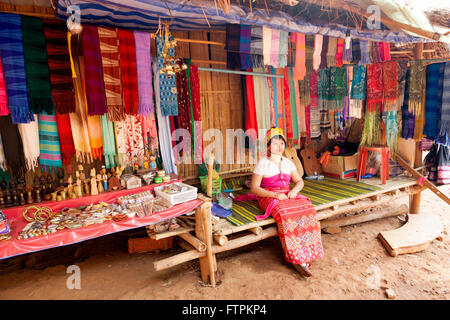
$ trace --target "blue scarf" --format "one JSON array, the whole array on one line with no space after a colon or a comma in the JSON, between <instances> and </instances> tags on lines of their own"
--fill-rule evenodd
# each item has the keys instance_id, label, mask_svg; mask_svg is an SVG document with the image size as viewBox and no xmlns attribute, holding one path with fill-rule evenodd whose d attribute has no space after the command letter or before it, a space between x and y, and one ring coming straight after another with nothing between
<instances>
[{"instance_id":1,"label":"blue scarf","mask_svg":"<svg viewBox=\"0 0 450 320\"><path fill-rule=\"evenodd\" d=\"M438 122L440 110L442 102L442 93L443 81L444 75L445 63L435 63L427 66L426 71L426 89L425 120L424 133L429 139L434 139L438 133Z\"/></svg>"},{"instance_id":2,"label":"blue scarf","mask_svg":"<svg viewBox=\"0 0 450 320\"><path fill-rule=\"evenodd\" d=\"M22 37L21 19L19 15L14 14L0 13L0 52L2 59L5 80L7 91L9 107L13 123L27 123L34 120L34 116L30 109L29 104L26 78L24 54L23 48Z\"/></svg>"}]
</instances>

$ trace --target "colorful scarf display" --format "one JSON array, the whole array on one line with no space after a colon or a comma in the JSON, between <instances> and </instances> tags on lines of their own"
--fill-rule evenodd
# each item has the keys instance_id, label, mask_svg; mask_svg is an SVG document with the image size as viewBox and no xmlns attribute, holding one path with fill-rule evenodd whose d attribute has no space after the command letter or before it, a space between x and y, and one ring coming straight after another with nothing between
<instances>
[{"instance_id":1,"label":"colorful scarf display","mask_svg":"<svg viewBox=\"0 0 450 320\"><path fill-rule=\"evenodd\" d=\"M60 146L62 158L62 163L66 165L70 164L73 156L75 153L75 149L73 139L72 131L70 121L70 116L67 114L60 114L56 111L56 119L59 137Z\"/></svg>"},{"instance_id":2,"label":"colorful scarf display","mask_svg":"<svg viewBox=\"0 0 450 320\"><path fill-rule=\"evenodd\" d=\"M133 31L118 29L117 34L119 41L120 66L120 70L122 85L123 101L125 113L134 115L138 113L139 105L138 84L137 76L136 55L135 40Z\"/></svg>"},{"instance_id":3,"label":"colorful scarf display","mask_svg":"<svg viewBox=\"0 0 450 320\"><path fill-rule=\"evenodd\" d=\"M60 147L58 130L55 115L49 115L39 114L38 117L39 137L40 151L39 161L41 168L46 171L50 171L50 168L61 167L62 165L62 161Z\"/></svg>"},{"instance_id":4,"label":"colorful scarf display","mask_svg":"<svg viewBox=\"0 0 450 320\"><path fill-rule=\"evenodd\" d=\"M361 53L360 40L358 39L353 39L352 42L352 60L351 62L355 64L358 64L361 58Z\"/></svg>"},{"instance_id":5,"label":"colorful scarf display","mask_svg":"<svg viewBox=\"0 0 450 320\"><path fill-rule=\"evenodd\" d=\"M0 117L0 132L2 140L3 148L7 164L13 171L15 173L23 169L25 165L23 146L17 124L13 124L11 115Z\"/></svg>"},{"instance_id":6,"label":"colorful scarf display","mask_svg":"<svg viewBox=\"0 0 450 320\"><path fill-rule=\"evenodd\" d=\"M22 34L26 76L29 102L31 111L36 114L41 113L51 113L53 108L52 90L51 89L48 62L44 29L42 19L23 15L22 14L21 19Z\"/></svg>"},{"instance_id":7,"label":"colorful scarf display","mask_svg":"<svg viewBox=\"0 0 450 320\"><path fill-rule=\"evenodd\" d=\"M280 30L280 35L279 50L279 54L278 67L283 68L287 66L288 46L288 32L283 30Z\"/></svg>"},{"instance_id":8,"label":"colorful scarf display","mask_svg":"<svg viewBox=\"0 0 450 320\"><path fill-rule=\"evenodd\" d=\"M10 111L8 105L8 98L6 89L6 85L4 76L2 59L1 58L1 53L0 56L0 116L2 116L10 114Z\"/></svg>"},{"instance_id":9,"label":"colorful scarf display","mask_svg":"<svg viewBox=\"0 0 450 320\"><path fill-rule=\"evenodd\" d=\"M177 98L176 81L174 76L170 78L165 74L160 74L160 100L161 108L163 116L169 116L167 115L178 116L177 102ZM164 46L164 39L159 36L158 35L156 41L157 45L158 65L161 70L163 65L162 50ZM168 55L174 55L174 50L173 48L169 50Z\"/></svg>"},{"instance_id":10,"label":"colorful scarf display","mask_svg":"<svg viewBox=\"0 0 450 320\"><path fill-rule=\"evenodd\" d=\"M226 46L225 48L227 52L227 69L241 69L240 53L239 55L240 47L240 25L234 24L226 24Z\"/></svg>"},{"instance_id":11,"label":"colorful scarf display","mask_svg":"<svg viewBox=\"0 0 450 320\"><path fill-rule=\"evenodd\" d=\"M40 153L39 142L39 135L38 120L28 122L27 124L18 124L18 129L22 140L24 156L27 170L33 170L38 165L38 161ZM39 116L34 115L35 119Z\"/></svg>"},{"instance_id":12,"label":"colorful scarf display","mask_svg":"<svg viewBox=\"0 0 450 320\"><path fill-rule=\"evenodd\" d=\"M442 105L440 114L439 129L439 136L444 143L448 145L448 140L450 137L450 63L446 61L445 66L443 82Z\"/></svg>"},{"instance_id":13,"label":"colorful scarf display","mask_svg":"<svg viewBox=\"0 0 450 320\"><path fill-rule=\"evenodd\" d=\"M241 24L240 27L239 49L240 55L241 69L245 69L244 70L253 68L252 67L252 63L250 54L251 36L251 26L249 25L245 25Z\"/></svg>"},{"instance_id":14,"label":"colorful scarf display","mask_svg":"<svg viewBox=\"0 0 450 320\"><path fill-rule=\"evenodd\" d=\"M44 30L45 34L47 51L48 64L50 76L50 81L52 89L53 103L57 112L64 114L65 113L75 112L75 102L70 56L68 49L67 36L67 30L66 23L53 19L43 19Z\"/></svg>"},{"instance_id":15,"label":"colorful scarf display","mask_svg":"<svg viewBox=\"0 0 450 320\"><path fill-rule=\"evenodd\" d=\"M252 26L251 29L251 39L250 50L252 65L255 68L264 68L263 53L263 28L259 26Z\"/></svg>"},{"instance_id":16,"label":"colorful scarf display","mask_svg":"<svg viewBox=\"0 0 450 320\"><path fill-rule=\"evenodd\" d=\"M321 133L320 130L320 114L318 98L318 85L319 71L315 70L310 76L310 135L312 139L319 138Z\"/></svg>"},{"instance_id":17,"label":"colorful scarf display","mask_svg":"<svg viewBox=\"0 0 450 320\"><path fill-rule=\"evenodd\" d=\"M353 116L357 118L361 118L362 110L364 103L366 91L366 66L362 65L355 65L353 68L353 75L351 87L350 102L350 112L351 116Z\"/></svg>"},{"instance_id":18,"label":"colorful scarf display","mask_svg":"<svg viewBox=\"0 0 450 320\"><path fill-rule=\"evenodd\" d=\"M82 57L74 58L74 70L77 76L73 78L76 101L76 107L75 112L69 114L71 127L76 155L76 162L86 162L90 163L92 160L92 154L89 139L89 135L87 121L87 103L83 87L85 83L80 70L85 70L82 66Z\"/></svg>"},{"instance_id":19,"label":"colorful scarf display","mask_svg":"<svg viewBox=\"0 0 450 320\"><path fill-rule=\"evenodd\" d=\"M322 46L321 55L321 60L320 64L319 69L323 69L327 68L327 61L328 47L329 37L327 36L323 36Z\"/></svg>"},{"instance_id":20,"label":"colorful scarf display","mask_svg":"<svg viewBox=\"0 0 450 320\"><path fill-rule=\"evenodd\" d=\"M371 64L367 66L367 111L372 112L382 112L383 88L383 64Z\"/></svg>"},{"instance_id":21,"label":"colorful scarf display","mask_svg":"<svg viewBox=\"0 0 450 320\"><path fill-rule=\"evenodd\" d=\"M371 45L371 59L372 63L379 63L383 61L380 56L379 42L373 42L372 40Z\"/></svg>"},{"instance_id":22,"label":"colorful scarf display","mask_svg":"<svg viewBox=\"0 0 450 320\"><path fill-rule=\"evenodd\" d=\"M105 167L108 168L115 167L115 159L116 151L115 134L113 124L110 120L109 122L107 115L103 115L99 118L101 118L101 127L102 135L103 149L103 153L105 160Z\"/></svg>"},{"instance_id":23,"label":"colorful scarf display","mask_svg":"<svg viewBox=\"0 0 450 320\"><path fill-rule=\"evenodd\" d=\"M27 123L34 120L33 115L30 109L29 104L27 88L26 76L22 38L21 19L19 15L13 14L0 13L0 54L2 59L2 63L8 98L8 105L10 110L13 123Z\"/></svg>"},{"instance_id":24,"label":"colorful scarf display","mask_svg":"<svg viewBox=\"0 0 450 320\"><path fill-rule=\"evenodd\" d=\"M300 33L293 33L292 36L292 40L294 41L295 45L295 58L294 75L294 79L297 80L303 80L306 74L306 60L305 35Z\"/></svg>"},{"instance_id":25,"label":"colorful scarf display","mask_svg":"<svg viewBox=\"0 0 450 320\"><path fill-rule=\"evenodd\" d=\"M105 86L105 94L108 114L108 118L112 121L119 121L125 118L125 111L122 100L122 89L119 56L119 42L117 34L117 30L112 28L98 27L98 32L102 62L104 86Z\"/></svg>"},{"instance_id":26,"label":"colorful scarf display","mask_svg":"<svg viewBox=\"0 0 450 320\"><path fill-rule=\"evenodd\" d=\"M338 38L337 42L336 57L336 65L337 67L341 67L343 65L343 61L344 43L344 39L342 38Z\"/></svg>"},{"instance_id":27,"label":"colorful scarf display","mask_svg":"<svg viewBox=\"0 0 450 320\"><path fill-rule=\"evenodd\" d=\"M360 40L359 45L360 43L360 57L359 64L362 65L366 65L371 63L369 51L369 41L367 40Z\"/></svg>"},{"instance_id":28,"label":"colorful scarf display","mask_svg":"<svg viewBox=\"0 0 450 320\"><path fill-rule=\"evenodd\" d=\"M150 53L151 51L150 46L151 40L150 33L146 32L141 32L135 31L134 34L135 38L136 50L136 60L137 66L138 86L139 102L138 115L147 115L154 112L153 105L153 96L152 98L153 91L152 86L151 57Z\"/></svg>"},{"instance_id":29,"label":"colorful scarf display","mask_svg":"<svg viewBox=\"0 0 450 320\"><path fill-rule=\"evenodd\" d=\"M328 42L327 61L327 65L328 67L332 67L336 66L336 59L337 43L338 39L333 37L330 37Z\"/></svg>"},{"instance_id":30,"label":"colorful scarf display","mask_svg":"<svg viewBox=\"0 0 450 320\"><path fill-rule=\"evenodd\" d=\"M314 70L318 70L320 66L321 62L321 55L323 43L323 36L319 34L316 34L314 37L314 42L313 61L313 68Z\"/></svg>"},{"instance_id":31,"label":"colorful scarf display","mask_svg":"<svg viewBox=\"0 0 450 320\"><path fill-rule=\"evenodd\" d=\"M101 115L107 113L105 97L105 91L103 77L101 52L97 27L88 25L85 26L81 35L85 68L85 79L86 95L88 103L88 116Z\"/></svg>"},{"instance_id":32,"label":"colorful scarf display","mask_svg":"<svg viewBox=\"0 0 450 320\"><path fill-rule=\"evenodd\" d=\"M305 43L306 63L306 71L307 75L310 75L313 71L313 64L314 44L314 35L306 35L305 39Z\"/></svg>"}]
</instances>

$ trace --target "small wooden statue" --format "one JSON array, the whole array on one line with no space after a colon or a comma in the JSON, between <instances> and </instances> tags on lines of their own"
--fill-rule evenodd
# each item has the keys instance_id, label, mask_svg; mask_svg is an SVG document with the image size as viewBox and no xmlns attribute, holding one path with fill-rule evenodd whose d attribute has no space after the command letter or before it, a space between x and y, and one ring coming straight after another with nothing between
<instances>
[{"instance_id":1,"label":"small wooden statue","mask_svg":"<svg viewBox=\"0 0 450 320\"><path fill-rule=\"evenodd\" d=\"M153 155L151 155L150 158L150 167L152 170L156 170L157 168L156 161L156 157Z\"/></svg>"},{"instance_id":2,"label":"small wooden statue","mask_svg":"<svg viewBox=\"0 0 450 320\"><path fill-rule=\"evenodd\" d=\"M97 184L96 173L95 168L92 168L91 171L90 187L91 195L98 195L98 189Z\"/></svg>"},{"instance_id":3,"label":"small wooden statue","mask_svg":"<svg viewBox=\"0 0 450 320\"><path fill-rule=\"evenodd\" d=\"M143 165L144 169L147 170L149 169L149 161L147 156L144 156L144 160Z\"/></svg>"},{"instance_id":4,"label":"small wooden statue","mask_svg":"<svg viewBox=\"0 0 450 320\"><path fill-rule=\"evenodd\" d=\"M107 190L110 191L120 190L121 188L121 186L119 178L117 177L117 173L115 169L113 168L111 168L111 175L112 175L109 179L108 183L109 185Z\"/></svg>"},{"instance_id":5,"label":"small wooden statue","mask_svg":"<svg viewBox=\"0 0 450 320\"><path fill-rule=\"evenodd\" d=\"M98 193L100 193L104 192L103 182L102 180L102 176L103 175L99 174L97 176L97 187Z\"/></svg>"},{"instance_id":6,"label":"small wooden statue","mask_svg":"<svg viewBox=\"0 0 450 320\"><path fill-rule=\"evenodd\" d=\"M137 173L139 169L139 165L137 156L134 156L133 158L133 162L134 174L138 174Z\"/></svg>"}]
</instances>

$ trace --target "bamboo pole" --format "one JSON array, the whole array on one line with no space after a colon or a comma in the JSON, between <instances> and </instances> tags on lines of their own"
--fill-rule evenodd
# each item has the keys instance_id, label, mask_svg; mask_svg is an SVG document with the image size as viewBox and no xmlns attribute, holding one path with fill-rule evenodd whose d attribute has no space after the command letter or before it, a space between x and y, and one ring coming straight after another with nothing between
<instances>
[{"instance_id":1,"label":"bamboo pole","mask_svg":"<svg viewBox=\"0 0 450 320\"><path fill-rule=\"evenodd\" d=\"M226 244L228 242L228 238L224 235L213 235L214 240L220 245L222 246Z\"/></svg>"},{"instance_id":2,"label":"bamboo pole","mask_svg":"<svg viewBox=\"0 0 450 320\"><path fill-rule=\"evenodd\" d=\"M195 248L184 240L180 238L176 238L176 241L179 246L183 249L187 251L195 250Z\"/></svg>"},{"instance_id":3,"label":"bamboo pole","mask_svg":"<svg viewBox=\"0 0 450 320\"><path fill-rule=\"evenodd\" d=\"M204 243L189 233L178 234L179 238L180 237L190 244L197 250L200 252L204 252L206 251L206 247L205 243Z\"/></svg>"},{"instance_id":4,"label":"bamboo pole","mask_svg":"<svg viewBox=\"0 0 450 320\"><path fill-rule=\"evenodd\" d=\"M210 212L211 207L211 203L209 202L204 204L201 211L202 220L204 228L206 247L206 253L209 269L209 276L210 282L213 287L216 285L215 276L215 256L212 251L212 230Z\"/></svg>"},{"instance_id":5,"label":"bamboo pole","mask_svg":"<svg viewBox=\"0 0 450 320\"><path fill-rule=\"evenodd\" d=\"M383 218L396 216L408 213L408 207L405 203L398 207L390 207L384 208L375 212L368 212L359 214L349 217L345 217L336 219L326 220L321 220L320 224L322 229L330 227L338 227L356 224L370 221Z\"/></svg>"},{"instance_id":6,"label":"bamboo pole","mask_svg":"<svg viewBox=\"0 0 450 320\"><path fill-rule=\"evenodd\" d=\"M259 227L255 227L247 230L249 230L249 231L256 235L260 235L261 234L263 230L261 226L257 226Z\"/></svg>"},{"instance_id":7,"label":"bamboo pole","mask_svg":"<svg viewBox=\"0 0 450 320\"><path fill-rule=\"evenodd\" d=\"M207 194L210 197L212 197L212 176L214 168L213 169L214 161L214 150L209 157L208 169Z\"/></svg>"},{"instance_id":8,"label":"bamboo pole","mask_svg":"<svg viewBox=\"0 0 450 320\"><path fill-rule=\"evenodd\" d=\"M168 231L160 233L151 234L150 237L150 238L154 240L158 240L173 236L179 236L182 234L189 233L189 232L194 230L194 228L189 228L191 227L186 228L182 227L171 231Z\"/></svg>"}]
</instances>

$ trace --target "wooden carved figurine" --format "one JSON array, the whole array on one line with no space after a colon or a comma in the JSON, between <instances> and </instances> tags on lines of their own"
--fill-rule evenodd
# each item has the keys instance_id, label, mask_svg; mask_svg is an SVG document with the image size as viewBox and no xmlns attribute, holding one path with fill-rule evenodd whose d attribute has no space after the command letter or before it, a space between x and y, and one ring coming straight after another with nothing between
<instances>
[{"instance_id":1,"label":"wooden carved figurine","mask_svg":"<svg viewBox=\"0 0 450 320\"><path fill-rule=\"evenodd\" d=\"M81 197L83 196L82 191L82 183L80 179L77 179L76 184L74 187L74 192L76 196L77 197Z\"/></svg>"},{"instance_id":2,"label":"wooden carved figurine","mask_svg":"<svg viewBox=\"0 0 450 320\"><path fill-rule=\"evenodd\" d=\"M97 185L98 193L100 193L104 192L103 182L102 180L102 176L103 175L99 174L97 176Z\"/></svg>"},{"instance_id":3,"label":"wooden carved figurine","mask_svg":"<svg viewBox=\"0 0 450 320\"><path fill-rule=\"evenodd\" d=\"M98 195L98 191L97 184L95 168L91 169L91 176L90 183L91 191L91 195Z\"/></svg>"}]
</instances>

